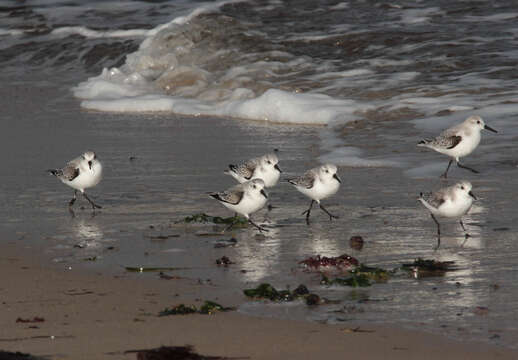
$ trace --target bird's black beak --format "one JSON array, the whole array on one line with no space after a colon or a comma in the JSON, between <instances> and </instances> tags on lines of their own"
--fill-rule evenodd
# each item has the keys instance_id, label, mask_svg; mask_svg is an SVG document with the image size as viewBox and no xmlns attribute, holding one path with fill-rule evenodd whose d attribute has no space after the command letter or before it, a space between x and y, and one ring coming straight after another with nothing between
<instances>
[{"instance_id":1,"label":"bird's black beak","mask_svg":"<svg viewBox=\"0 0 518 360\"><path fill-rule=\"evenodd\" d=\"M283 173L282 172L279 166L277 165L279 164L275 164L274 167L278 172L279 170L279 173Z\"/></svg>"},{"instance_id":2,"label":"bird's black beak","mask_svg":"<svg viewBox=\"0 0 518 360\"><path fill-rule=\"evenodd\" d=\"M92 168L92 161L88 161L88 164L91 171Z\"/></svg>"},{"instance_id":3,"label":"bird's black beak","mask_svg":"<svg viewBox=\"0 0 518 360\"><path fill-rule=\"evenodd\" d=\"M477 200L477 199L471 190L470 192L469 190L468 194L475 200Z\"/></svg>"},{"instance_id":4,"label":"bird's black beak","mask_svg":"<svg viewBox=\"0 0 518 360\"><path fill-rule=\"evenodd\" d=\"M268 197L265 191L263 190L265 189L261 189L260 193L267 199Z\"/></svg>"},{"instance_id":5,"label":"bird's black beak","mask_svg":"<svg viewBox=\"0 0 518 360\"><path fill-rule=\"evenodd\" d=\"M337 174L336 173L333 175L333 179L334 177L340 184L341 182L341 181Z\"/></svg>"},{"instance_id":6,"label":"bird's black beak","mask_svg":"<svg viewBox=\"0 0 518 360\"><path fill-rule=\"evenodd\" d=\"M484 129L488 130L492 132L496 133L498 132L494 129L486 125L484 125Z\"/></svg>"}]
</instances>

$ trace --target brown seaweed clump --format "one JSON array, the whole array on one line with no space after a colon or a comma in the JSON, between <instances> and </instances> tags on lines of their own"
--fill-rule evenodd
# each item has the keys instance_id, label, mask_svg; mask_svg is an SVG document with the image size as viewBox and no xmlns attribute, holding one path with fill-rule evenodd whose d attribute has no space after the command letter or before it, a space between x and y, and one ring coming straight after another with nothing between
<instances>
[{"instance_id":1,"label":"brown seaweed clump","mask_svg":"<svg viewBox=\"0 0 518 360\"><path fill-rule=\"evenodd\" d=\"M230 358L215 356L209 356L201 355L195 352L192 347L193 346L163 346L159 348L154 349L138 350L130 350L125 352L126 354L131 353L137 353L137 360L168 360L172 359L181 360L224 360Z\"/></svg>"},{"instance_id":2,"label":"brown seaweed clump","mask_svg":"<svg viewBox=\"0 0 518 360\"><path fill-rule=\"evenodd\" d=\"M359 261L355 258L347 254L343 254L336 257L329 257L317 255L318 256L306 258L298 263L304 265L307 270L312 271L349 271L355 268L359 265Z\"/></svg>"}]
</instances>

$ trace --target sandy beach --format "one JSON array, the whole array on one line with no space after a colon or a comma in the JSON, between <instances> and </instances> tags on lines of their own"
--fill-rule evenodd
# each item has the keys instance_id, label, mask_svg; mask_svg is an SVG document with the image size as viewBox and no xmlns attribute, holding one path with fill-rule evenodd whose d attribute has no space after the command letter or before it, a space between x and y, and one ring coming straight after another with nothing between
<instances>
[{"instance_id":1,"label":"sandy beach","mask_svg":"<svg viewBox=\"0 0 518 360\"><path fill-rule=\"evenodd\" d=\"M247 316L235 311L210 315L196 315L157 316L162 309L181 303L199 305L204 300L212 300L228 306L234 306L246 300L243 296L236 296L210 285L201 285L190 279L159 280L133 273L109 275L51 264L34 254L28 255L26 250L13 243L1 246L0 270L4 275L0 283L2 306L0 350L17 351L53 359L136 359L135 353L126 351L170 346L193 345L196 352L205 355L247 359L313 359L325 357L367 359L517 359L518 352L488 345L456 342L444 337L417 331L408 331L389 327L333 325ZM21 321L39 319L34 322Z\"/></svg>"}]
</instances>

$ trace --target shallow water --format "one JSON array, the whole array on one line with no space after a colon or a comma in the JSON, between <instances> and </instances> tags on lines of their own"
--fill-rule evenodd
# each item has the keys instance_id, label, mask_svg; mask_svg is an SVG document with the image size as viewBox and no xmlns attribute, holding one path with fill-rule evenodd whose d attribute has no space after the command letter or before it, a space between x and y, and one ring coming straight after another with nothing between
<instances>
[{"instance_id":1,"label":"shallow water","mask_svg":"<svg viewBox=\"0 0 518 360\"><path fill-rule=\"evenodd\" d=\"M281 305L246 303L239 310L249 313L332 322L389 322L445 334L457 338L514 346L518 328L516 269L516 150L514 58L517 28L513 3L433 2L398 2L387 4L369 2L306 2L295 5L288 2L233 3L193 18L185 25L198 28L210 41L198 41L182 58L193 77L202 74L209 80L175 93L156 86L157 75L146 72L145 82L124 87L136 93L110 93L88 99L106 104L134 103L133 110L144 110L142 96L157 96L181 109L167 112L105 112L88 110L72 90L90 77L98 78L103 67L128 70L127 57L137 50L150 31L207 4L175 2L149 3L127 2L123 12L115 3L29 3L17 8L1 2L2 40L0 47L2 116L0 150L2 154L0 216L3 239L17 242L31 251L40 251L59 264L122 272L124 266L162 266L186 268L171 273L205 281L233 291L268 281L279 288L294 288L301 282L320 295L342 302L310 309L303 304ZM228 164L269 152L277 148L284 177L293 176L324 161L337 162L343 184L338 194L323 203L341 219L331 222L320 210L314 210L309 228L300 214L310 202L283 182L269 192L273 210L262 210L253 217L272 229L263 238L253 228L237 229L222 236L200 236L200 232L214 232L212 225L183 225L174 222L198 212L228 217L232 214L205 194L235 184L223 171ZM472 237L465 241L459 223L444 221L442 247L434 252L436 228L428 214L416 201L417 194L447 185L438 178L448 160L435 153L415 147L416 142L474 113L482 115L500 134L484 133L480 147L464 161L482 172L479 176L452 167L449 183L462 178L472 181L478 200L464 221ZM459 269L439 277L420 279L399 275L387 283L359 289L321 287L319 275L303 272L296 263L310 255L336 256L347 252L366 264L391 269L420 257L454 261ZM105 208L94 217L81 200L73 218L65 207L73 192L44 171L59 166L86 149L94 149L106 166L102 183L89 194ZM361 251L350 248L349 237L360 234L366 241ZM218 269L214 261L225 254L237 264ZM237 238L236 247L214 248L216 240ZM167 35L177 42L188 30L175 28ZM215 46L228 55L215 62L209 55ZM266 108L268 121L247 121L233 116L264 120ZM207 35L217 25L226 32ZM479 306L488 308L487 314L476 314ZM301 122L328 126L294 125ZM241 30L254 41L239 36ZM176 236L157 240L156 235ZM116 30L129 30L123 37ZM229 90L234 96L229 106ZM84 29L104 32L91 34Z\"/></svg>"}]
</instances>

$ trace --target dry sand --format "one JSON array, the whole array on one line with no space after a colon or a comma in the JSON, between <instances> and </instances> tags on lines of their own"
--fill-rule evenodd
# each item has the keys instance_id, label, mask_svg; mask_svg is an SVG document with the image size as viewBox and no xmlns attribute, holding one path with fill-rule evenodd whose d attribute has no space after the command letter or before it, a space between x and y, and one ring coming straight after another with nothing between
<instances>
[{"instance_id":1,"label":"dry sand","mask_svg":"<svg viewBox=\"0 0 518 360\"><path fill-rule=\"evenodd\" d=\"M226 306L238 304L246 299L238 295L240 290L227 294L212 286L187 279L160 280L146 274L124 273L120 275L93 273L79 267L70 269L63 265L49 263L48 259L39 257L35 249L21 248L16 244L2 245L0 270L3 275L0 286L2 312L0 327L0 350L24 352L53 359L136 359L135 353L124 353L128 350L156 348L164 345L168 346L193 345L198 353L206 355L235 357L249 359L315 359L320 358L349 359L485 359L518 359L518 351L481 344L456 342L440 336L420 332L366 325L355 331L345 326L250 317L235 311L210 315L156 316L160 310L180 303L200 305L202 300L216 300ZM31 323L17 322L17 318L30 319L41 317L44 321Z\"/></svg>"}]
</instances>

